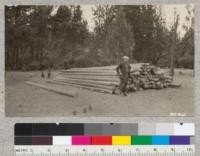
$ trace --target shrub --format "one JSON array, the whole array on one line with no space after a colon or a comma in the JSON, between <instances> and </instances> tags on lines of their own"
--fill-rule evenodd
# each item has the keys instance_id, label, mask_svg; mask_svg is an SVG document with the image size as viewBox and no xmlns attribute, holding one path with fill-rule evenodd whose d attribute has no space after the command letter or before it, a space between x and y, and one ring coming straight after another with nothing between
<instances>
[{"instance_id":1,"label":"shrub","mask_svg":"<svg viewBox=\"0 0 200 156\"><path fill-rule=\"evenodd\" d=\"M194 68L194 57L192 56L186 56L182 57L178 59L178 64L177 62L178 66L179 67L180 67L192 69Z\"/></svg>"},{"instance_id":2,"label":"shrub","mask_svg":"<svg viewBox=\"0 0 200 156\"><path fill-rule=\"evenodd\" d=\"M41 66L40 67L40 62L36 61L33 61L28 65L27 70L40 70Z\"/></svg>"}]
</instances>

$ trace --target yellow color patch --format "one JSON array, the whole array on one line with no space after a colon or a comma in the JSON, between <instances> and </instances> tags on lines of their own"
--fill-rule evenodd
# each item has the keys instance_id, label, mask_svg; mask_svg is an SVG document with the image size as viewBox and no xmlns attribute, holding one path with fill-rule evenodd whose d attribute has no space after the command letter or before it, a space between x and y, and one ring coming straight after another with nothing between
<instances>
[{"instance_id":1,"label":"yellow color patch","mask_svg":"<svg viewBox=\"0 0 200 156\"><path fill-rule=\"evenodd\" d=\"M131 145L131 136L112 136L112 144L115 145Z\"/></svg>"}]
</instances>

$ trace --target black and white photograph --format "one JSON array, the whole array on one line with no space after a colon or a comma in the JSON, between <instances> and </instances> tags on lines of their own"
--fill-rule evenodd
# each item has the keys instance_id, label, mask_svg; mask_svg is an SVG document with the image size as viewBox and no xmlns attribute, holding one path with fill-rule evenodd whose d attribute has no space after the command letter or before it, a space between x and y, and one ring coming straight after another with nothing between
<instances>
[{"instance_id":1,"label":"black and white photograph","mask_svg":"<svg viewBox=\"0 0 200 156\"><path fill-rule=\"evenodd\" d=\"M195 23L194 16L194 5L190 4L171 4L149 5L94 5L79 4L75 5L5 5L5 113L6 117L111 117L115 116L132 117L144 116L161 117L177 117L194 116L195 108L194 100L195 76L195 69L194 27Z\"/></svg>"}]
</instances>

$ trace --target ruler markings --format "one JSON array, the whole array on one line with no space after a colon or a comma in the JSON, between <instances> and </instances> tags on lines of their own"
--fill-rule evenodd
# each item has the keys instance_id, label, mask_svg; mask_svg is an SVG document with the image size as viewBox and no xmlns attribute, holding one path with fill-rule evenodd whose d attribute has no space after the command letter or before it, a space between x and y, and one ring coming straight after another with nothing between
<instances>
[{"instance_id":1,"label":"ruler markings","mask_svg":"<svg viewBox=\"0 0 200 156\"><path fill-rule=\"evenodd\" d=\"M119 146L115 147L111 146L94 146L96 147L86 146L84 147L80 146L72 147L74 146L69 147L61 146L52 146L54 147L48 146L15 146L15 156L147 156L145 155L152 156L194 156L195 151L194 146L195 145L189 145L185 146L139 146L135 147L131 146Z\"/></svg>"}]
</instances>

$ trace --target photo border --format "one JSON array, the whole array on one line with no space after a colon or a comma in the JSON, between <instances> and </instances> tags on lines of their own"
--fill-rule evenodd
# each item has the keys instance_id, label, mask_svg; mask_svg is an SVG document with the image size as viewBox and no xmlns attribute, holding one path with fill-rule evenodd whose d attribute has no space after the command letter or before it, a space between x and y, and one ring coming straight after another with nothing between
<instances>
[{"instance_id":1,"label":"photo border","mask_svg":"<svg viewBox=\"0 0 200 156\"><path fill-rule=\"evenodd\" d=\"M154 123L159 122L194 122L196 126L196 135L195 139L196 145L196 154L200 153L200 80L200 33L200 4L198 0L137 0L78 0L39 0L15 0L17 1L11 0L2 0L0 3L0 12L1 16L0 25L0 50L1 48L0 57L0 124L0 151L3 156L8 156L12 155L14 142L14 123L49 123L55 122L70 123L74 122L79 123L111 123L109 122L116 123L135 123L150 122ZM195 4L195 116L193 117L61 117L55 118L57 117L41 117L43 118L32 117L34 118L28 117L19 118L21 117L14 118L16 117L11 118L5 117L5 95L4 97L5 91L5 68L4 61L5 63L4 44L4 9L4 5L66 5L89 4L97 4L130 5L155 4L189 4L191 3Z\"/></svg>"}]
</instances>

